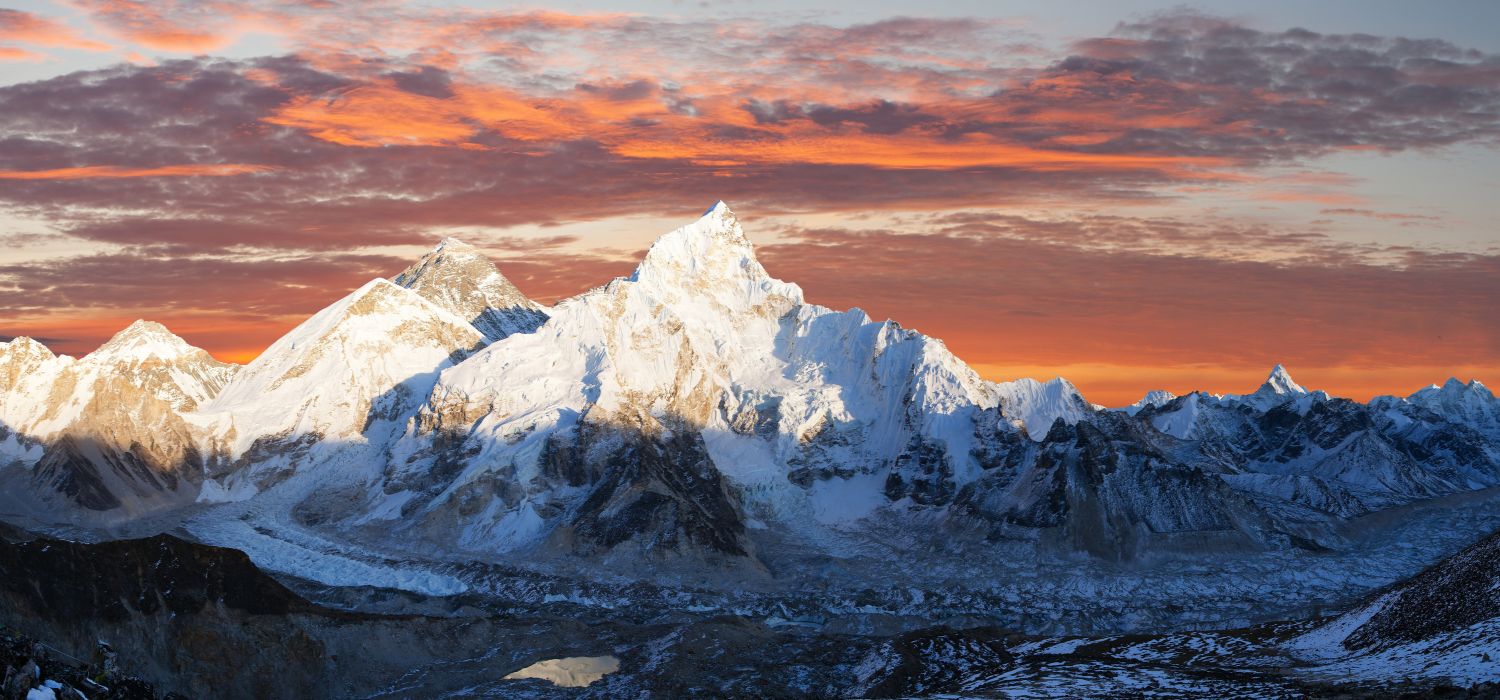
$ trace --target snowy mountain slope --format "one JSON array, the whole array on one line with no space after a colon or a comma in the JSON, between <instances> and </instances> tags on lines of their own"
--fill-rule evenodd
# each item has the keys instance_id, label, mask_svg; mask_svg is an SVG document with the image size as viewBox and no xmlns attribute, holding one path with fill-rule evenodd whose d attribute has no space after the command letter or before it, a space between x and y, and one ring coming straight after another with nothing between
<instances>
[{"instance_id":1,"label":"snowy mountain slope","mask_svg":"<svg viewBox=\"0 0 1500 700\"><path fill-rule=\"evenodd\" d=\"M425 255L392 280L396 284L416 292L424 298L468 321L490 340L497 340L512 334L532 332L548 319L545 308L526 297L478 250L454 238L446 238L432 251Z\"/></svg>"},{"instance_id":2,"label":"snowy mountain slope","mask_svg":"<svg viewBox=\"0 0 1500 700\"><path fill-rule=\"evenodd\" d=\"M732 212L720 202L697 221L657 240L633 275L554 306L549 322L533 333L508 337L442 374L410 432L393 454L406 460L383 490L402 500L406 526L477 548L505 551L551 536L618 544L622 526L648 523L647 532L625 532L637 542L699 540L718 552L740 553L743 524L747 519L825 520L846 523L891 501L924 496L909 485L932 471L948 482L970 480L982 470L971 455L976 420L985 410L998 411L1009 434L1040 426L1038 440L1057 418L1073 423L1093 411L1067 382L994 384L983 380L937 341L887 322L875 323L860 311L838 312L805 303L799 287L768 277ZM675 460L693 473L662 474ZM663 449L676 460L652 457Z\"/></svg>"},{"instance_id":3,"label":"snowy mountain slope","mask_svg":"<svg viewBox=\"0 0 1500 700\"><path fill-rule=\"evenodd\" d=\"M1491 391L1477 380L1464 383L1455 378L1450 378L1441 386L1434 385L1417 391L1406 399L1407 404L1452 421L1459 422L1490 436L1500 436L1500 403Z\"/></svg>"},{"instance_id":4,"label":"snowy mountain slope","mask_svg":"<svg viewBox=\"0 0 1500 700\"><path fill-rule=\"evenodd\" d=\"M1109 412L1072 426L1057 425L1031 456L1014 468L996 468L961 491L957 503L968 513L997 524L1056 529L1070 548L1108 559L1134 559L1150 552L1174 550L1182 537L1190 537L1191 546L1219 547L1303 545L1333 541L1329 520L1291 518L1232 487L1212 465L1182 460L1173 441L1163 439L1144 424Z\"/></svg>"},{"instance_id":5,"label":"snowy mountain slope","mask_svg":"<svg viewBox=\"0 0 1500 700\"><path fill-rule=\"evenodd\" d=\"M485 345L486 340L469 322L412 291L380 278L369 282L294 328L241 370L217 396L192 417L204 432L214 454L230 462L230 470L256 472L262 467L296 467L284 459L289 453L302 454L326 440L330 449L346 443L364 444L400 422L426 395L438 371L457 362Z\"/></svg>"}]
</instances>

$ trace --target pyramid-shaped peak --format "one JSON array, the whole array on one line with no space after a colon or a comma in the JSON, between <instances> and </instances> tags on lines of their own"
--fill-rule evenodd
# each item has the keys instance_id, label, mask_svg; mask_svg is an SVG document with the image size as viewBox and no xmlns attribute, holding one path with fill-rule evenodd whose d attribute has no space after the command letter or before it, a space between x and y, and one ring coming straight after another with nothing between
<instances>
[{"instance_id":1,"label":"pyramid-shaped peak","mask_svg":"<svg viewBox=\"0 0 1500 700\"><path fill-rule=\"evenodd\" d=\"M426 253L391 280L395 284L421 293L422 288L444 285L478 283L492 277L497 279L491 281L510 285L491 260L478 249L458 239L450 237L444 239L434 248Z\"/></svg>"},{"instance_id":2,"label":"pyramid-shaped peak","mask_svg":"<svg viewBox=\"0 0 1500 700\"><path fill-rule=\"evenodd\" d=\"M119 332L115 337L126 336L151 336L177 338L174 334L163 325L157 322L141 319L137 319Z\"/></svg>"},{"instance_id":3,"label":"pyramid-shaped peak","mask_svg":"<svg viewBox=\"0 0 1500 700\"><path fill-rule=\"evenodd\" d=\"M518 332L531 332L548 318L542 306L527 297L499 271L492 261L478 249L450 236L393 279L394 284L412 291L425 299L466 320L489 339L496 340Z\"/></svg>"},{"instance_id":4,"label":"pyramid-shaped peak","mask_svg":"<svg viewBox=\"0 0 1500 700\"><path fill-rule=\"evenodd\" d=\"M1307 394L1307 390L1295 382L1282 364L1277 364L1270 372L1266 381L1261 388L1261 392L1268 390L1272 393L1283 395L1296 394Z\"/></svg>"},{"instance_id":5,"label":"pyramid-shaped peak","mask_svg":"<svg viewBox=\"0 0 1500 700\"><path fill-rule=\"evenodd\" d=\"M695 224L685 228L691 229L696 233L704 233L719 237L727 238L735 242L748 246L749 242L745 235L737 217L724 201L720 200L708 208Z\"/></svg>"},{"instance_id":6,"label":"pyramid-shaped peak","mask_svg":"<svg viewBox=\"0 0 1500 700\"><path fill-rule=\"evenodd\" d=\"M704 279L757 280L768 278L765 271L755 258L753 247L736 217L726 204L719 200L695 221L660 237L652 244L633 279L678 283L700 284Z\"/></svg>"}]
</instances>

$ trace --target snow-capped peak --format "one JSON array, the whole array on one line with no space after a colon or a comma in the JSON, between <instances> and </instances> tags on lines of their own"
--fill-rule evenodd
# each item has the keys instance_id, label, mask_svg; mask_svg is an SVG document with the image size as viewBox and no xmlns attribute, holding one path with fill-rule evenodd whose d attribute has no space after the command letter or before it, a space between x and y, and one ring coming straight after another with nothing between
<instances>
[{"instance_id":1,"label":"snow-capped peak","mask_svg":"<svg viewBox=\"0 0 1500 700\"><path fill-rule=\"evenodd\" d=\"M449 252L472 251L477 251L473 246L455 237L450 236L442 239L431 253L436 253L445 251Z\"/></svg>"},{"instance_id":2,"label":"snow-capped peak","mask_svg":"<svg viewBox=\"0 0 1500 700\"><path fill-rule=\"evenodd\" d=\"M515 333L532 332L548 318L543 306L528 298L506 278L480 250L455 238L444 239L432 250L391 280L397 285L411 290L426 299L466 320L489 339L496 340Z\"/></svg>"},{"instance_id":3,"label":"snow-capped peak","mask_svg":"<svg viewBox=\"0 0 1500 700\"><path fill-rule=\"evenodd\" d=\"M1005 415L1019 420L1024 431L1034 442L1043 440L1055 422L1060 419L1069 426L1075 424L1094 411L1093 405L1086 401L1079 390L1066 378L1058 377L1046 382L1025 378L993 385L1000 395L1000 405Z\"/></svg>"},{"instance_id":4,"label":"snow-capped peak","mask_svg":"<svg viewBox=\"0 0 1500 700\"><path fill-rule=\"evenodd\" d=\"M1487 399L1492 399L1493 395L1487 387L1477 379L1472 379L1466 383L1455 377L1451 377L1441 386L1434 384L1423 392L1439 392L1445 395L1456 396L1477 395Z\"/></svg>"},{"instance_id":5,"label":"snow-capped peak","mask_svg":"<svg viewBox=\"0 0 1500 700\"><path fill-rule=\"evenodd\" d=\"M1276 394L1284 395L1307 394L1307 390L1295 382L1283 365L1277 364L1270 373L1266 381L1262 386L1260 390L1268 390Z\"/></svg>"},{"instance_id":6,"label":"snow-capped peak","mask_svg":"<svg viewBox=\"0 0 1500 700\"><path fill-rule=\"evenodd\" d=\"M734 213L720 200L696 221L664 235L654 242L631 279L637 281L660 281L672 283L698 283L710 280L735 280L756 281L769 277L755 258L753 248Z\"/></svg>"},{"instance_id":7,"label":"snow-capped peak","mask_svg":"<svg viewBox=\"0 0 1500 700\"><path fill-rule=\"evenodd\" d=\"M1266 381L1254 393L1237 398L1263 411L1267 410L1291 400L1311 395L1315 398L1327 396L1321 392L1313 394L1294 381L1283 365L1277 364L1271 371Z\"/></svg>"},{"instance_id":8,"label":"snow-capped peak","mask_svg":"<svg viewBox=\"0 0 1500 700\"><path fill-rule=\"evenodd\" d=\"M1500 435L1500 404L1492 392L1476 379L1466 383L1451 377L1441 386L1435 384L1414 393L1405 400L1409 402L1422 406L1451 418L1458 418L1472 427Z\"/></svg>"},{"instance_id":9,"label":"snow-capped peak","mask_svg":"<svg viewBox=\"0 0 1500 700\"><path fill-rule=\"evenodd\" d=\"M7 342L0 342L0 358L36 357L43 359L49 359L55 356L45 345L27 336L18 336Z\"/></svg>"},{"instance_id":10,"label":"snow-capped peak","mask_svg":"<svg viewBox=\"0 0 1500 700\"><path fill-rule=\"evenodd\" d=\"M1160 407L1170 402L1178 396L1169 391L1163 390L1151 390L1144 397L1133 404L1119 409L1120 411L1132 416L1143 410L1147 407Z\"/></svg>"},{"instance_id":11,"label":"snow-capped peak","mask_svg":"<svg viewBox=\"0 0 1500 700\"><path fill-rule=\"evenodd\" d=\"M191 345L159 323L142 320L136 320L94 351L85 356L84 360L91 363L133 363L153 359L172 361L190 355L206 354L202 350Z\"/></svg>"},{"instance_id":12,"label":"snow-capped peak","mask_svg":"<svg viewBox=\"0 0 1500 700\"><path fill-rule=\"evenodd\" d=\"M45 367L59 368L73 362L72 358L67 356L57 357L51 350L41 343L29 337L21 336L0 344L0 408L8 402L19 399L26 403L27 397L12 394L17 386L24 382L39 379L38 374L46 374ZM4 413L0 410L0 418L4 418Z\"/></svg>"},{"instance_id":13,"label":"snow-capped peak","mask_svg":"<svg viewBox=\"0 0 1500 700\"><path fill-rule=\"evenodd\" d=\"M235 435L230 451L238 456L260 436L315 433L325 436L352 437L376 415L395 415L403 401L424 396L438 372L486 344L481 334L464 318L391 281L377 278L327 307L284 335L241 371L203 412L211 420L229 420L222 432Z\"/></svg>"}]
</instances>

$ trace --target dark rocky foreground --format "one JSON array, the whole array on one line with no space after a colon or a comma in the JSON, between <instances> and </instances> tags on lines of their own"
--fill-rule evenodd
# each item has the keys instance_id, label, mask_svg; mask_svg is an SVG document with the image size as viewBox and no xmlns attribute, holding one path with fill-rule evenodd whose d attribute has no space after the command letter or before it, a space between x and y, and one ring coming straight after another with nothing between
<instances>
[{"instance_id":1,"label":"dark rocky foreground","mask_svg":"<svg viewBox=\"0 0 1500 700\"><path fill-rule=\"evenodd\" d=\"M319 604L257 569L242 552L192 543L168 535L93 544L68 542L6 531L0 541L0 624L7 625L0 661L18 670L32 659L50 677L90 698L203 697L812 697L1007 696L1153 697L1496 697L1495 687L1443 688L1429 684L1346 685L1313 683L1294 673L1296 662L1278 651L1276 642L1309 628L1308 623L1209 633L1098 638L1023 636L992 627L926 629L886 636L825 633L813 625L725 615L694 615L647 603L632 609L602 610L563 603L524 608L477 596L426 599L389 590L304 591L358 611ZM620 669L585 688L563 688L541 679L513 680L504 677L541 659L616 655ZM118 655L112 672L104 675L97 642L106 639Z\"/></svg>"},{"instance_id":2,"label":"dark rocky foreground","mask_svg":"<svg viewBox=\"0 0 1500 700\"><path fill-rule=\"evenodd\" d=\"M172 700L182 697L174 693L160 694L151 683L131 675L117 666L115 651L101 643L92 656L82 659L71 656L45 643L0 625L0 697L9 700L24 698L39 693L43 698L50 689L53 698L72 700L81 696L93 700L156 700L159 696Z\"/></svg>"}]
</instances>

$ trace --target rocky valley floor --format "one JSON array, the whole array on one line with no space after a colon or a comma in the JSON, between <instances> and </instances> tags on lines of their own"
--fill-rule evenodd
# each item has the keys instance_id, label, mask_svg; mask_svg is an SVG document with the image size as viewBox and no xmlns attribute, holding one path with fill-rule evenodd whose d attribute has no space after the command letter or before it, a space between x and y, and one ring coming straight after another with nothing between
<instances>
[{"instance_id":1,"label":"rocky valley floor","mask_svg":"<svg viewBox=\"0 0 1500 700\"><path fill-rule=\"evenodd\" d=\"M1415 635L1384 628L1364 647L1345 646L1379 616L1368 607L1397 608L1403 596L1441 596L1445 586L1494 580L1500 538L1493 537L1338 616L1217 631L1079 636L1028 634L969 615L965 623L936 626L894 616L848 614L709 609L646 586L614 591L627 604L611 605L550 592L537 599L475 588L449 595L428 595L388 588L337 586L265 574L239 551L196 544L169 536L91 544L40 538L12 529L0 545L0 622L72 657L87 659L101 639L117 649L119 664L155 687L130 695L84 692L87 697L139 697L174 692L189 697L832 697L1382 697L1408 693L1421 697L1493 697L1500 677L1500 608L1486 594L1467 597L1469 607L1456 611L1428 610L1448 623ZM608 658L612 671L573 688L567 676L523 677L541 661ZM508 578L515 587L546 590L548 580L519 574Z\"/></svg>"}]
</instances>

